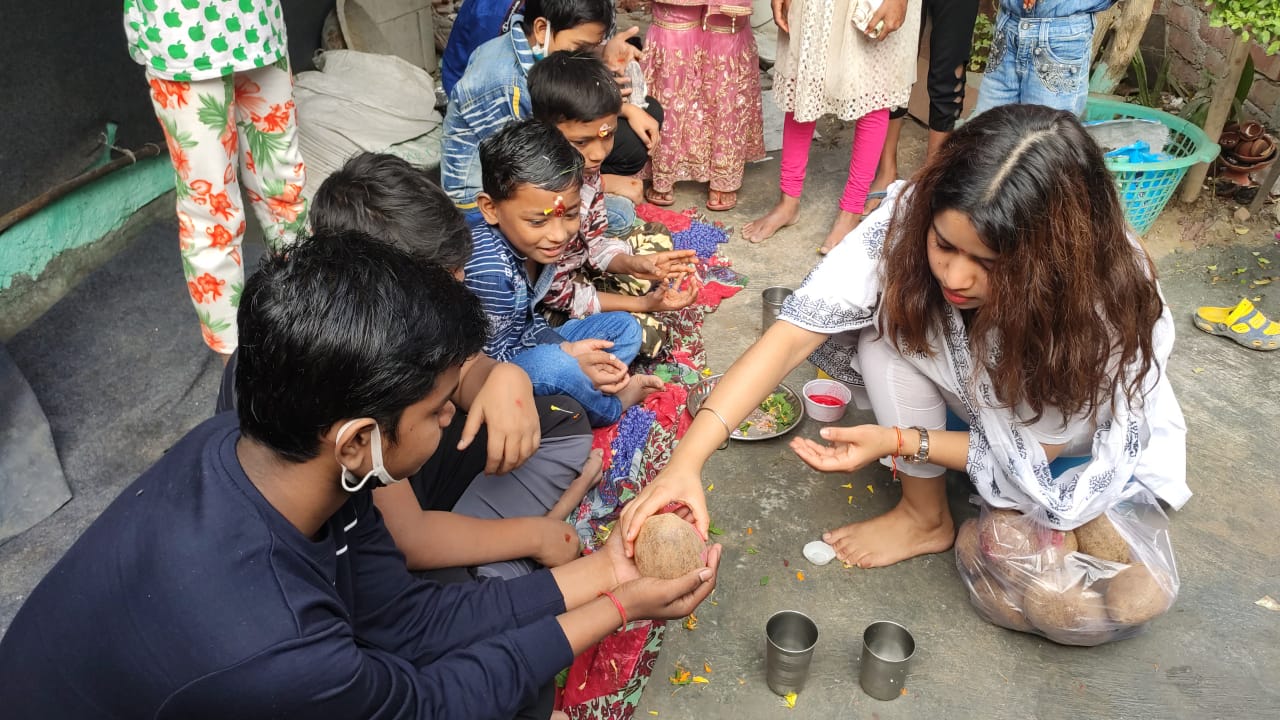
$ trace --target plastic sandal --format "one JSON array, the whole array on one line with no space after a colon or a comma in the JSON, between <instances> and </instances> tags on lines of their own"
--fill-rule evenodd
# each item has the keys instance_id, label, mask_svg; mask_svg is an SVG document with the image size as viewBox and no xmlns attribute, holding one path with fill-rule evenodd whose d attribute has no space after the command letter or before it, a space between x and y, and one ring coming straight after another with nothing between
<instances>
[{"instance_id":1,"label":"plastic sandal","mask_svg":"<svg viewBox=\"0 0 1280 720\"><path fill-rule=\"evenodd\" d=\"M709 211L716 212L722 212L731 210L737 206L737 190L733 191L710 191L719 195L720 203L713 203L709 194L708 200L706 207ZM726 198L733 198L727 201Z\"/></svg>"},{"instance_id":2,"label":"plastic sandal","mask_svg":"<svg viewBox=\"0 0 1280 720\"><path fill-rule=\"evenodd\" d=\"M1205 306L1198 308L1193 317L1194 322L1199 329L1211 334L1229 338L1246 348L1262 351L1271 351L1280 349L1280 323L1270 320L1254 307L1248 299L1243 299L1234 308Z\"/></svg>"},{"instance_id":3,"label":"plastic sandal","mask_svg":"<svg viewBox=\"0 0 1280 720\"><path fill-rule=\"evenodd\" d=\"M868 192L864 204L863 217L869 215L877 209L882 201L887 197L887 190ZM875 201L875 207L867 209L866 204L872 201Z\"/></svg>"},{"instance_id":4,"label":"plastic sandal","mask_svg":"<svg viewBox=\"0 0 1280 720\"><path fill-rule=\"evenodd\" d=\"M669 207L675 204L674 191L664 192L658 191L651 187L645 190L644 196L646 201L653 205L660 207Z\"/></svg>"}]
</instances>

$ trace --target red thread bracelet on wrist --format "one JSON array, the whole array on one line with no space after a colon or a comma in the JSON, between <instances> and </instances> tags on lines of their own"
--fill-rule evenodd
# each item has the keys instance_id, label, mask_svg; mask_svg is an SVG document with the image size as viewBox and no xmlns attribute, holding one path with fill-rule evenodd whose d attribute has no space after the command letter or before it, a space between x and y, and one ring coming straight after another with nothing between
<instances>
[{"instance_id":1,"label":"red thread bracelet on wrist","mask_svg":"<svg viewBox=\"0 0 1280 720\"><path fill-rule=\"evenodd\" d=\"M902 438L901 429L895 425L894 428L897 440L897 449L894 455L891 456L892 476L895 481L897 480L897 471L896 458L901 455L902 445Z\"/></svg>"},{"instance_id":2,"label":"red thread bracelet on wrist","mask_svg":"<svg viewBox=\"0 0 1280 720\"><path fill-rule=\"evenodd\" d=\"M604 591L599 594L610 599L621 616L622 626L625 628L628 623L627 615L621 603L612 592Z\"/></svg>"}]
</instances>

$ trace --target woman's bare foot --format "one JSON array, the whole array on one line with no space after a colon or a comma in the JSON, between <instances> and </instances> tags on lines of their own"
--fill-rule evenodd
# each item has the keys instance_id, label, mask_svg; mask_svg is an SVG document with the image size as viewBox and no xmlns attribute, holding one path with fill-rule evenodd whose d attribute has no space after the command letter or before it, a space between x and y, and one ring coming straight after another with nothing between
<instances>
[{"instance_id":1,"label":"woman's bare foot","mask_svg":"<svg viewBox=\"0 0 1280 720\"><path fill-rule=\"evenodd\" d=\"M798 220L800 205L799 197L792 197L784 193L774 207L763 216L746 224L742 229L743 237L752 243L759 243L771 237L780 229L794 224Z\"/></svg>"},{"instance_id":2,"label":"woman's bare foot","mask_svg":"<svg viewBox=\"0 0 1280 720\"><path fill-rule=\"evenodd\" d=\"M819 250L820 254L825 255L835 248L860 222L863 216L843 210L840 210L827 237Z\"/></svg>"},{"instance_id":3,"label":"woman's bare foot","mask_svg":"<svg viewBox=\"0 0 1280 720\"><path fill-rule=\"evenodd\" d=\"M863 568L883 567L920 555L943 552L952 546L955 534L954 527L949 511L944 509L941 514L926 518L903 500L894 508L885 514L867 521L851 524L823 534L823 540L834 547L841 562Z\"/></svg>"},{"instance_id":4,"label":"woman's bare foot","mask_svg":"<svg viewBox=\"0 0 1280 720\"><path fill-rule=\"evenodd\" d=\"M623 411L643 401L648 395L663 389L665 385L661 379L653 375L637 375L632 376L631 381L620 391L616 395L621 402Z\"/></svg>"}]
</instances>

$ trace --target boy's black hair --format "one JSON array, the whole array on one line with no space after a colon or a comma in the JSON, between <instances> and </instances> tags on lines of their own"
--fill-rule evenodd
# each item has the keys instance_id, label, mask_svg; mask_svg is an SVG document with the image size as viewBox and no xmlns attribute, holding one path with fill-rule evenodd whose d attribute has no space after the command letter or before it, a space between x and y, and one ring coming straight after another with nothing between
<instances>
[{"instance_id":1,"label":"boy's black hair","mask_svg":"<svg viewBox=\"0 0 1280 720\"><path fill-rule=\"evenodd\" d=\"M577 188L582 185L584 162L582 155L572 147L559 130L536 119L527 119L507 126L480 142L479 149L483 190L494 202L501 202L513 196L522 185L531 185L540 189L556 192Z\"/></svg>"},{"instance_id":2,"label":"boy's black hair","mask_svg":"<svg viewBox=\"0 0 1280 720\"><path fill-rule=\"evenodd\" d=\"M371 416L393 442L402 410L430 395L441 373L464 362L482 349L489 325L479 300L446 270L400 248L358 233L320 231L280 252L269 255L245 284L238 312L239 343L236 379L237 410L242 434L259 441L287 460L302 462L317 456L321 437L336 421Z\"/></svg>"},{"instance_id":3,"label":"boy's black hair","mask_svg":"<svg viewBox=\"0 0 1280 720\"><path fill-rule=\"evenodd\" d=\"M314 230L334 232L354 231L370 235L451 270L463 267L470 258L472 250L471 236L464 217L441 188L431 180L426 170L390 154L364 152L353 157L323 182L313 198L309 218Z\"/></svg>"},{"instance_id":4,"label":"boy's black hair","mask_svg":"<svg viewBox=\"0 0 1280 720\"><path fill-rule=\"evenodd\" d=\"M614 27L615 11L613 0L526 0L523 12L523 29L527 35L532 33L534 20L540 17L547 19L551 32L558 32L589 23L598 23L604 27L608 36Z\"/></svg>"},{"instance_id":5,"label":"boy's black hair","mask_svg":"<svg viewBox=\"0 0 1280 720\"><path fill-rule=\"evenodd\" d=\"M605 116L618 114L623 106L619 88L611 73L598 57L587 51L558 51L535 63L528 73L527 82L534 117L552 125L567 121L592 122Z\"/></svg>"}]
</instances>

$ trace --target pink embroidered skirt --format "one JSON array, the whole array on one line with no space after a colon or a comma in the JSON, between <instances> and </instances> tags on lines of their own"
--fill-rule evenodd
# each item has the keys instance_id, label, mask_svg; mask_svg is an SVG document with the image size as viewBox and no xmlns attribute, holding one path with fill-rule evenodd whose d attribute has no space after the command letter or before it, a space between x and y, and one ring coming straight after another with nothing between
<instances>
[{"instance_id":1,"label":"pink embroidered skirt","mask_svg":"<svg viewBox=\"0 0 1280 720\"><path fill-rule=\"evenodd\" d=\"M740 187L745 163L765 157L757 48L748 16L733 18L723 15L712 15L704 22L705 6L679 6L658 2L653 5L654 20L646 36L644 65L648 93L662 104L665 114L659 146L652 154L654 190L668 193L677 181L688 180L710 183L710 188L720 192L736 191Z\"/></svg>"}]
</instances>

